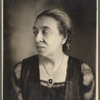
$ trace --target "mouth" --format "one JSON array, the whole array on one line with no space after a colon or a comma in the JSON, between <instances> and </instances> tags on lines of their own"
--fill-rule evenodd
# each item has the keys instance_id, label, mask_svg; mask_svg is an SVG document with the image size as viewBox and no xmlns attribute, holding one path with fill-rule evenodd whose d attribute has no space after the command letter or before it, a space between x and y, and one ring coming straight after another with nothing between
<instances>
[{"instance_id":1,"label":"mouth","mask_svg":"<svg viewBox=\"0 0 100 100\"><path fill-rule=\"evenodd\" d=\"M45 48L46 47L40 46L36 46L37 50L41 50Z\"/></svg>"}]
</instances>

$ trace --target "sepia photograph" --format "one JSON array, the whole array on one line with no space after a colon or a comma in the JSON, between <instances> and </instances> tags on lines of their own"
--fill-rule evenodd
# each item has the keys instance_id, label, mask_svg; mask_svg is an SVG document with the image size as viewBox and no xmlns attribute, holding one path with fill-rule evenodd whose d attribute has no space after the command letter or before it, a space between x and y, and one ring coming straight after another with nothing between
<instances>
[{"instance_id":1,"label":"sepia photograph","mask_svg":"<svg viewBox=\"0 0 100 100\"><path fill-rule=\"evenodd\" d=\"M2 70L3 75L2 76L3 80L2 91L3 89L2 96L2 100L98 100L97 93L98 95L97 89L98 83L97 79L98 75L98 50L97 46L98 42L97 19L97 0L2 0L3 8L3 16L2 25L3 23L2 32L2 51L3 59Z\"/></svg>"}]
</instances>

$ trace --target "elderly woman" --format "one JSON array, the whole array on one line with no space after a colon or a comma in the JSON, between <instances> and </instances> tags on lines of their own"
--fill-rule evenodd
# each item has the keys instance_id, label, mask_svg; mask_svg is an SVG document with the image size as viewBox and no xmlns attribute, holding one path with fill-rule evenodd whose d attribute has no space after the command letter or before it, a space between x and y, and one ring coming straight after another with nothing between
<instances>
[{"instance_id":1,"label":"elderly woman","mask_svg":"<svg viewBox=\"0 0 100 100\"><path fill-rule=\"evenodd\" d=\"M13 89L12 92L12 100L62 100L89 100L94 99L94 93L93 95L94 89L94 78L90 67L84 63L80 60L70 56L69 56L64 53L68 50L70 41L71 41L71 21L68 15L64 12L60 10L56 9L51 9L45 11L38 15L35 22L33 27L33 31L35 39L35 43L38 54L38 55L33 56L26 59L25 59L17 64L14 68L12 76Z\"/></svg>"}]
</instances>

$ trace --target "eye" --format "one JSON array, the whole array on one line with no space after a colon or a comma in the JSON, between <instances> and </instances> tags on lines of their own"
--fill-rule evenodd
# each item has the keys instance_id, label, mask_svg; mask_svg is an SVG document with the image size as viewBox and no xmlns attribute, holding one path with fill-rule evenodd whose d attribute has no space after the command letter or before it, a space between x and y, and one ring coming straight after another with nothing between
<instances>
[{"instance_id":1,"label":"eye","mask_svg":"<svg viewBox=\"0 0 100 100\"><path fill-rule=\"evenodd\" d=\"M37 29L33 29L34 36L35 34L37 37L38 31Z\"/></svg>"},{"instance_id":2,"label":"eye","mask_svg":"<svg viewBox=\"0 0 100 100\"><path fill-rule=\"evenodd\" d=\"M42 32L43 35L48 35L48 31L45 29L43 29Z\"/></svg>"}]
</instances>

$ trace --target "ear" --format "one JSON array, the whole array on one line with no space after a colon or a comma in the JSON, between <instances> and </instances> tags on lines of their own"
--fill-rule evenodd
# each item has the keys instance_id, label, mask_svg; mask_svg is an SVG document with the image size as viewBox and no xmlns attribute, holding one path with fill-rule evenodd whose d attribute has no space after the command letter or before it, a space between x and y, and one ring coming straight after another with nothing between
<instances>
[{"instance_id":1,"label":"ear","mask_svg":"<svg viewBox=\"0 0 100 100\"><path fill-rule=\"evenodd\" d=\"M62 45L65 44L66 40L67 42L67 37L68 36L62 38Z\"/></svg>"}]
</instances>

